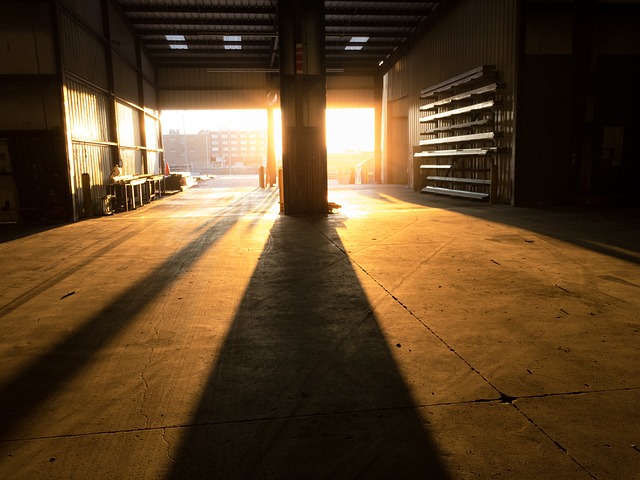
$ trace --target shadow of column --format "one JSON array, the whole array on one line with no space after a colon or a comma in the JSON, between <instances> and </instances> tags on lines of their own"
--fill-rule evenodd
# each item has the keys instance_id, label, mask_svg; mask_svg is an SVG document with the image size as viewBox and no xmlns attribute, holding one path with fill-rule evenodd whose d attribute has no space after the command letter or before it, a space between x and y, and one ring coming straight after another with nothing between
<instances>
[{"instance_id":1,"label":"shadow of column","mask_svg":"<svg viewBox=\"0 0 640 480\"><path fill-rule=\"evenodd\" d=\"M165 429L165 435L174 464L169 479L198 478L249 479L256 478L299 479L356 478L379 479L448 479L437 449L426 427L427 421L419 415L370 304L329 220L325 218L281 217L273 226L269 241L255 270L189 426Z\"/></svg>"},{"instance_id":2,"label":"shadow of column","mask_svg":"<svg viewBox=\"0 0 640 480\"><path fill-rule=\"evenodd\" d=\"M138 314L182 276L184 271L207 253L217 241L233 228L239 218L247 214L261 215L267 212L276 199L276 193L258 193L247 195L223 207L220 217L205 221L200 228L195 230L193 238L178 251L156 267L151 269L138 281L119 295L96 314L77 323L77 328L32 359L0 385L0 442L21 438L20 426L86 368L99 356L100 352L130 324L134 322ZM95 255L69 267L36 287L30 294L19 297L13 302L0 308L0 313L17 309L27 300L40 294L54 283L76 273L100 256L113 255L112 250L122 239L118 238L97 251Z\"/></svg>"}]
</instances>

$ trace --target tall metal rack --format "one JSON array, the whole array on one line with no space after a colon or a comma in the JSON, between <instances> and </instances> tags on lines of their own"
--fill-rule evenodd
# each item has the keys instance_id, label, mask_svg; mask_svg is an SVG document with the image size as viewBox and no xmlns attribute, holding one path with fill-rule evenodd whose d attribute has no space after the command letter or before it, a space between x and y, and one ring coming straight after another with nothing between
<instances>
[{"instance_id":1,"label":"tall metal rack","mask_svg":"<svg viewBox=\"0 0 640 480\"><path fill-rule=\"evenodd\" d=\"M426 127L420 135L424 137L414 148L414 189L422 192L492 201L496 196L496 162L499 149L498 142L502 134L496 127L494 111L502 104L500 94L504 89L504 84L498 82L498 74L494 65L484 65L425 89L421 90L420 99L423 104L419 109L421 116L418 121Z\"/></svg>"}]
</instances>

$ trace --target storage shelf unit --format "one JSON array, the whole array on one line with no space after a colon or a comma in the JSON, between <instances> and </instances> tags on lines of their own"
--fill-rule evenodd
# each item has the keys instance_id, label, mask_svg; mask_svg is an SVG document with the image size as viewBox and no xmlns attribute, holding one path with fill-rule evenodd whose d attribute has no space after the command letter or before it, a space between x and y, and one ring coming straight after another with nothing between
<instances>
[{"instance_id":1,"label":"storage shelf unit","mask_svg":"<svg viewBox=\"0 0 640 480\"><path fill-rule=\"evenodd\" d=\"M505 86L497 81L498 74L494 66L486 65L474 69L421 91L420 98L424 104L419 108L420 114L419 122L424 125L423 137L414 148L414 188L423 192L477 199L492 200L495 196L495 164L500 147L498 141L503 135L495 129L494 113L501 105L500 93Z\"/></svg>"}]
</instances>

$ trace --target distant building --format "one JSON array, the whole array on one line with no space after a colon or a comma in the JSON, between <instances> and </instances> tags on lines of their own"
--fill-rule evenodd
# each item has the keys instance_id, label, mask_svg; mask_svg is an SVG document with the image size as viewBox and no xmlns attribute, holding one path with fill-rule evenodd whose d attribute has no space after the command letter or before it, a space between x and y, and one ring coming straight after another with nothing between
<instances>
[{"instance_id":1,"label":"distant building","mask_svg":"<svg viewBox=\"0 0 640 480\"><path fill-rule=\"evenodd\" d=\"M163 135L164 156L169 165L172 170L179 170L198 171L204 169L209 168L211 163L211 154L210 141L208 133L186 134L173 134Z\"/></svg>"},{"instance_id":2,"label":"distant building","mask_svg":"<svg viewBox=\"0 0 640 480\"><path fill-rule=\"evenodd\" d=\"M203 131L197 134L178 134L176 131L163 135L164 157L173 170L180 170L199 171L215 167L256 167L266 163L267 143L267 134L266 130L240 131L219 130L217 131Z\"/></svg>"},{"instance_id":3,"label":"distant building","mask_svg":"<svg viewBox=\"0 0 640 480\"><path fill-rule=\"evenodd\" d=\"M242 131L234 131L221 130L210 133L210 137L212 154L215 158L218 166L258 166L266 163L267 143L267 132L264 130Z\"/></svg>"}]
</instances>

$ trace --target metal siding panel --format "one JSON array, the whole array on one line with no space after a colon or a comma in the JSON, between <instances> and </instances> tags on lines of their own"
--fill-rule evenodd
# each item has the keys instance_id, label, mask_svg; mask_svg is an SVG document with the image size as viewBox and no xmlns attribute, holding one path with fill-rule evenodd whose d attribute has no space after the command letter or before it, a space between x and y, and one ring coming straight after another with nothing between
<instances>
[{"instance_id":1,"label":"metal siding panel","mask_svg":"<svg viewBox=\"0 0 640 480\"><path fill-rule=\"evenodd\" d=\"M266 88L270 74L265 72L221 72L211 71L201 68L162 68L157 71L159 89L165 88L169 89L173 88L188 89L219 88L233 89L238 88Z\"/></svg>"},{"instance_id":2,"label":"metal siding panel","mask_svg":"<svg viewBox=\"0 0 640 480\"><path fill-rule=\"evenodd\" d=\"M375 102L373 89L358 89L356 90L342 89L327 90L327 108L374 108L374 104Z\"/></svg>"},{"instance_id":3,"label":"metal siding panel","mask_svg":"<svg viewBox=\"0 0 640 480\"><path fill-rule=\"evenodd\" d=\"M266 89L260 89L258 90L243 91L223 90L160 90L158 106L160 110L186 110L193 109L197 110L218 109L266 108Z\"/></svg>"},{"instance_id":4,"label":"metal siding panel","mask_svg":"<svg viewBox=\"0 0 640 480\"><path fill-rule=\"evenodd\" d=\"M147 78L155 82L156 76L155 72L155 68L145 52L142 52L141 57L142 60L141 65L143 73Z\"/></svg>"},{"instance_id":5,"label":"metal siding panel","mask_svg":"<svg viewBox=\"0 0 640 480\"><path fill-rule=\"evenodd\" d=\"M96 32L102 32L102 15L101 0L59 0L60 4L79 16L89 24Z\"/></svg>"},{"instance_id":6,"label":"metal siding panel","mask_svg":"<svg viewBox=\"0 0 640 480\"><path fill-rule=\"evenodd\" d=\"M89 174L91 185L91 196L93 204L93 211L97 213L101 211L102 207L102 197L107 196L107 185L111 170L111 152L109 146L83 143L73 141L72 146L73 177L72 180L72 196L79 217L84 208L84 198L82 182L82 173Z\"/></svg>"},{"instance_id":7,"label":"metal siding panel","mask_svg":"<svg viewBox=\"0 0 640 480\"><path fill-rule=\"evenodd\" d=\"M146 147L150 149L158 149L159 145L160 145L159 140L159 121L151 116L145 115L145 127Z\"/></svg>"},{"instance_id":8,"label":"metal siding panel","mask_svg":"<svg viewBox=\"0 0 640 480\"><path fill-rule=\"evenodd\" d=\"M136 47L137 43L134 35L125 22L109 2L109 16L110 38L113 50L133 64L136 64Z\"/></svg>"},{"instance_id":9,"label":"metal siding panel","mask_svg":"<svg viewBox=\"0 0 640 480\"><path fill-rule=\"evenodd\" d=\"M56 70L51 14L50 10L47 5L29 3L20 5L10 4L1 6L0 29L0 74L53 74Z\"/></svg>"},{"instance_id":10,"label":"metal siding panel","mask_svg":"<svg viewBox=\"0 0 640 480\"><path fill-rule=\"evenodd\" d=\"M106 62L106 57L103 45L96 37L91 34L70 17L63 13L60 17L61 47L64 66L65 70L78 76L104 89L108 88Z\"/></svg>"},{"instance_id":11,"label":"metal siding panel","mask_svg":"<svg viewBox=\"0 0 640 480\"><path fill-rule=\"evenodd\" d=\"M160 152L147 151L147 169L148 173L153 174L161 174L162 172L160 166Z\"/></svg>"},{"instance_id":12,"label":"metal siding panel","mask_svg":"<svg viewBox=\"0 0 640 480\"><path fill-rule=\"evenodd\" d=\"M139 116L141 112L127 105L117 102L116 101L117 131L118 129L118 144L121 146L129 147L133 148L140 147L140 121ZM125 172L125 174L131 174L131 172Z\"/></svg>"},{"instance_id":13,"label":"metal siding panel","mask_svg":"<svg viewBox=\"0 0 640 480\"><path fill-rule=\"evenodd\" d=\"M143 83L143 91L145 104L145 108L148 109L157 110L157 95L155 87L145 81Z\"/></svg>"},{"instance_id":14,"label":"metal siding panel","mask_svg":"<svg viewBox=\"0 0 640 480\"><path fill-rule=\"evenodd\" d=\"M100 142L105 142L109 141L108 98L105 94L94 90L80 83L67 78L65 84L65 94L67 127L70 135L73 140L78 140Z\"/></svg>"},{"instance_id":15,"label":"metal siding panel","mask_svg":"<svg viewBox=\"0 0 640 480\"><path fill-rule=\"evenodd\" d=\"M46 130L62 127L61 102L61 88L56 84L29 85L16 83L12 84L0 84L0 130Z\"/></svg>"},{"instance_id":16,"label":"metal siding panel","mask_svg":"<svg viewBox=\"0 0 640 480\"><path fill-rule=\"evenodd\" d=\"M115 55L113 60L114 90L115 95L132 103L138 105L140 101L140 95L138 89L138 73L120 58Z\"/></svg>"},{"instance_id":17,"label":"metal siding panel","mask_svg":"<svg viewBox=\"0 0 640 480\"><path fill-rule=\"evenodd\" d=\"M76 215L80 217L84 209L84 202L82 180L82 173L90 174L91 192L94 212L100 212L102 202L100 198L106 195L106 186L112 166L111 148L108 144L101 145L97 143L109 141L109 124L108 120L109 98L104 94L80 83L67 78L65 82L65 109L67 128L72 141L71 162L70 170L72 194Z\"/></svg>"}]
</instances>

